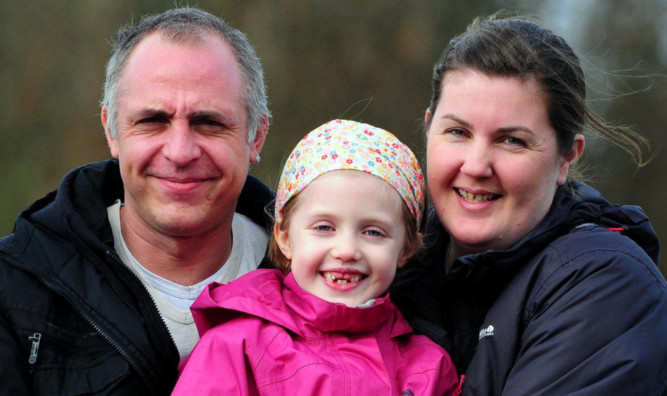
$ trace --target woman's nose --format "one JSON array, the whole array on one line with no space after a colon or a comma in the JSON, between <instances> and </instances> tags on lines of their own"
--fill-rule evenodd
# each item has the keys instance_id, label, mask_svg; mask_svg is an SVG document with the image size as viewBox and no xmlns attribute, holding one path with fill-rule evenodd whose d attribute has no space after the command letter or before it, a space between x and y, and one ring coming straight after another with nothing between
<instances>
[{"instance_id":1,"label":"woman's nose","mask_svg":"<svg viewBox=\"0 0 667 396\"><path fill-rule=\"evenodd\" d=\"M491 154L489 148L482 144L472 144L468 147L463 159L463 163L460 168L461 172L469 176L477 178L484 178L492 176L493 173L491 163Z\"/></svg>"}]
</instances>

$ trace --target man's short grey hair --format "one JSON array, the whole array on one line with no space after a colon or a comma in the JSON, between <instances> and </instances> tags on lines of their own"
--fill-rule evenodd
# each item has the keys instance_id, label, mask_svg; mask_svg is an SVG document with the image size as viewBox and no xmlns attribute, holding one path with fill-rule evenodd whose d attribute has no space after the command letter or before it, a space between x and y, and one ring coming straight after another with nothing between
<instances>
[{"instance_id":1,"label":"man's short grey hair","mask_svg":"<svg viewBox=\"0 0 667 396\"><path fill-rule=\"evenodd\" d=\"M106 66L106 76L101 106L107 108L107 125L112 138L117 139L117 106L119 81L131 52L144 37L153 32L159 32L175 42L197 41L202 39L203 34L208 33L217 34L230 45L246 81L244 96L245 105L248 115L248 142L253 142L260 123L269 122L271 116L268 107L268 102L262 67L253 46L242 32L232 27L220 18L194 7L174 8L163 13L145 17L135 26L127 26L120 29L112 43L112 54Z\"/></svg>"}]
</instances>

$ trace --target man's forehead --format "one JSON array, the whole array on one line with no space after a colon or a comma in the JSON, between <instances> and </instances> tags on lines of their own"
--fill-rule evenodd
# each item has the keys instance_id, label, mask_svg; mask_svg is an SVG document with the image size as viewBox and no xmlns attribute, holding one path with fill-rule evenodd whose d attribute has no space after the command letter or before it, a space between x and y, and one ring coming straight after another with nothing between
<instances>
[{"instance_id":1,"label":"man's forehead","mask_svg":"<svg viewBox=\"0 0 667 396\"><path fill-rule=\"evenodd\" d=\"M170 33L166 31L158 31L152 32L146 35L137 42L128 55L123 68L124 71L131 64L133 59L140 56L153 53L157 48L161 48L167 46L173 46L180 47L184 49L193 48L200 48L208 45L216 47L221 46L226 48L232 56L232 57L237 64L233 49L226 39L219 35L209 31L201 30L203 31L185 33L178 35Z\"/></svg>"},{"instance_id":2,"label":"man's forehead","mask_svg":"<svg viewBox=\"0 0 667 396\"><path fill-rule=\"evenodd\" d=\"M118 94L120 95L132 90L133 86L129 85L128 80L140 83L148 80L170 84L185 86L184 90L188 89L187 84L192 84L191 89L200 90L214 89L215 84L223 85L225 93L234 87L238 89L238 94L242 100L245 96L244 86L246 79L241 67L238 62L232 48L225 40L210 33L200 41L192 42L176 42L167 39L156 32L146 37L135 47L125 63L119 79ZM207 82L195 88L199 80Z\"/></svg>"}]
</instances>

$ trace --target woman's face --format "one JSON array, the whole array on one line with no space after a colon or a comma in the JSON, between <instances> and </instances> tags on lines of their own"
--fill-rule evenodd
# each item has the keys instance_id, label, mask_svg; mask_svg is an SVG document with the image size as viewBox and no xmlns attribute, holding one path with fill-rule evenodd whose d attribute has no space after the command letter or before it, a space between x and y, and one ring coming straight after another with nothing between
<instances>
[{"instance_id":1,"label":"woman's face","mask_svg":"<svg viewBox=\"0 0 667 396\"><path fill-rule=\"evenodd\" d=\"M526 235L544 218L550 207L557 187L565 182L569 169L583 151L583 136L577 134L572 155L565 158L559 154L555 132L549 122L544 95L534 79L522 80L510 77L491 77L471 69L448 72L442 85L441 97L434 114L427 112L426 117L430 124L427 134L427 178L431 198L440 220L452 237L451 257L493 249L497 250L510 247Z\"/></svg>"}]
</instances>

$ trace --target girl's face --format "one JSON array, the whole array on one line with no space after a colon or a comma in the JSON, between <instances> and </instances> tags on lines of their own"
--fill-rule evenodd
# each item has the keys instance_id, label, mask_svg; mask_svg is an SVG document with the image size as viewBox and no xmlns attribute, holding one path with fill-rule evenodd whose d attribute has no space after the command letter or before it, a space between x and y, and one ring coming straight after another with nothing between
<instances>
[{"instance_id":1,"label":"girl's face","mask_svg":"<svg viewBox=\"0 0 667 396\"><path fill-rule=\"evenodd\" d=\"M491 77L470 69L448 72L443 83L441 97L434 114L427 113L426 118L431 121L427 136L427 179L431 198L440 220L452 237L450 258L491 249L502 249L510 247L526 235L544 218L552 203L557 186L565 183L569 168L578 158L583 150L583 136L579 135L575 138L573 154L565 158L559 154L555 132L549 122L544 95L534 79L522 80L510 77Z\"/></svg>"},{"instance_id":2,"label":"girl's face","mask_svg":"<svg viewBox=\"0 0 667 396\"><path fill-rule=\"evenodd\" d=\"M403 223L401 207L403 203L398 193L387 183L378 177L360 171L343 170L326 173L314 180L298 196L298 201L290 213L289 225L286 231L281 231L277 224L274 228L275 239L286 258L291 261L291 272L301 288L324 300L354 307L380 296L386 292L394 278L396 269L406 263L403 251L406 238L406 227Z\"/></svg>"}]
</instances>

